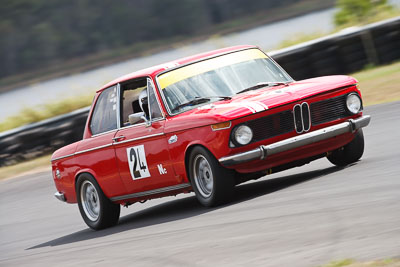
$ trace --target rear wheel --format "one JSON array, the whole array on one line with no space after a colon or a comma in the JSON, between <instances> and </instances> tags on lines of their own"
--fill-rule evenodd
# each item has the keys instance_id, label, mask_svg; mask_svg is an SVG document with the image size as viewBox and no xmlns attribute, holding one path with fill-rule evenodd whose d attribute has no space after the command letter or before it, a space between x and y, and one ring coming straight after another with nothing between
<instances>
[{"instance_id":1,"label":"rear wheel","mask_svg":"<svg viewBox=\"0 0 400 267\"><path fill-rule=\"evenodd\" d=\"M78 204L81 215L87 225L94 230L98 230L113 226L118 223L120 212L120 205L112 203L104 194L96 181L92 175L86 174L81 174L77 180L76 189Z\"/></svg>"},{"instance_id":2,"label":"rear wheel","mask_svg":"<svg viewBox=\"0 0 400 267\"><path fill-rule=\"evenodd\" d=\"M356 134L355 138L349 143L343 147L338 149L334 151L328 156L327 157L329 161L335 165L340 166L344 166L353 163L357 161L362 157L364 150L364 140L363 133L362 129L359 129Z\"/></svg>"},{"instance_id":3,"label":"rear wheel","mask_svg":"<svg viewBox=\"0 0 400 267\"><path fill-rule=\"evenodd\" d=\"M189 173L192 186L199 202L204 206L211 207L229 201L233 194L235 184L233 172L221 166L215 158L209 151L202 147L198 146L193 149L190 154L189 167Z\"/></svg>"}]
</instances>

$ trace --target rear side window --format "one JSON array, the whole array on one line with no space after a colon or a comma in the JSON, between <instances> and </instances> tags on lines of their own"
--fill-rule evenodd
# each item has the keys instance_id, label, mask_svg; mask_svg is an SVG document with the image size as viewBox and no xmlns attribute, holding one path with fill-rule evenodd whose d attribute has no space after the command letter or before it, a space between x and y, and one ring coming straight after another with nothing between
<instances>
[{"instance_id":1,"label":"rear side window","mask_svg":"<svg viewBox=\"0 0 400 267\"><path fill-rule=\"evenodd\" d=\"M113 130L117 128L117 113L116 115L117 107L117 90L116 86L113 86L104 90L100 95L95 105L90 125L90 129L93 135L99 134L105 132Z\"/></svg>"}]
</instances>

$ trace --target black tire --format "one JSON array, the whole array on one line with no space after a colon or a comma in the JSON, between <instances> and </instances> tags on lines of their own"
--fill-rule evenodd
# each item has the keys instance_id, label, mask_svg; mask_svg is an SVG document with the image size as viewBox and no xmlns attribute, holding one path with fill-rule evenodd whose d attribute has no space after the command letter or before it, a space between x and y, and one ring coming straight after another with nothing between
<instances>
[{"instance_id":1,"label":"black tire","mask_svg":"<svg viewBox=\"0 0 400 267\"><path fill-rule=\"evenodd\" d=\"M198 200L203 206L210 207L225 203L229 201L233 195L235 183L233 171L227 169L221 166L212 154L205 148L198 146L190 152L189 167L189 175L192 186Z\"/></svg>"},{"instance_id":2,"label":"black tire","mask_svg":"<svg viewBox=\"0 0 400 267\"><path fill-rule=\"evenodd\" d=\"M98 230L113 226L117 224L119 219L120 213L120 205L111 202L104 194L94 177L89 174L83 174L78 177L76 185L76 192L79 209L82 217L86 224L91 228L95 230Z\"/></svg>"},{"instance_id":3,"label":"black tire","mask_svg":"<svg viewBox=\"0 0 400 267\"><path fill-rule=\"evenodd\" d=\"M359 129L356 134L355 138L349 143L343 147L338 149L334 151L329 155L327 157L330 162L335 165L340 166L345 166L349 164L353 163L357 161L362 157L364 150L364 140L363 133L362 129Z\"/></svg>"}]
</instances>

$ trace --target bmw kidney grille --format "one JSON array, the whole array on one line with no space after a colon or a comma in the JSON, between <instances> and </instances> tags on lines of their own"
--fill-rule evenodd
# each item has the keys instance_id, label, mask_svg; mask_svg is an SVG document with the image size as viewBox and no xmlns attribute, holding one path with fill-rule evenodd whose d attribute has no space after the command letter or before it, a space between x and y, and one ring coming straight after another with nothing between
<instances>
[{"instance_id":1,"label":"bmw kidney grille","mask_svg":"<svg viewBox=\"0 0 400 267\"><path fill-rule=\"evenodd\" d=\"M310 130L311 124L310 109L308 103L304 102L301 104L296 104L293 108L293 112L295 128L297 133L299 133L306 132Z\"/></svg>"}]
</instances>

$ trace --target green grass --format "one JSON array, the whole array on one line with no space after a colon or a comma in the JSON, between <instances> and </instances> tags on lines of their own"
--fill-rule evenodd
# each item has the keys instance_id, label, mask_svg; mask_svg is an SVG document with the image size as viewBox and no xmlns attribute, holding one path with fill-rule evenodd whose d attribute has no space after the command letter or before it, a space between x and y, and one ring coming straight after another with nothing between
<instances>
[{"instance_id":1,"label":"green grass","mask_svg":"<svg viewBox=\"0 0 400 267\"><path fill-rule=\"evenodd\" d=\"M89 95L81 95L76 97L65 99L60 101L47 104L30 108L26 108L24 109L16 115L7 118L2 122L0 124L0 132L15 128L24 125L36 122L59 115L68 113L81 108L89 106L91 104L94 94Z\"/></svg>"},{"instance_id":2,"label":"green grass","mask_svg":"<svg viewBox=\"0 0 400 267\"><path fill-rule=\"evenodd\" d=\"M343 260L333 261L325 265L322 266L325 267L339 267L348 266L353 263L354 263L354 260L350 259L345 259Z\"/></svg>"},{"instance_id":3,"label":"green grass","mask_svg":"<svg viewBox=\"0 0 400 267\"><path fill-rule=\"evenodd\" d=\"M358 262L354 260L350 259L345 259L343 260L333 261L327 264L320 266L321 267L345 267L343 266L350 267L400 267L400 260L398 259L391 259L379 260L364 262Z\"/></svg>"},{"instance_id":4,"label":"green grass","mask_svg":"<svg viewBox=\"0 0 400 267\"><path fill-rule=\"evenodd\" d=\"M376 22L400 16L400 9L394 7L390 9L383 9L375 10L375 13L372 15L366 16L365 19L360 22L355 20L350 19L348 23L341 25L336 28L336 30L340 30L349 27L356 26L360 26L373 23Z\"/></svg>"},{"instance_id":5,"label":"green grass","mask_svg":"<svg viewBox=\"0 0 400 267\"><path fill-rule=\"evenodd\" d=\"M5 178L9 178L14 177L25 174L32 173L43 170L50 170L50 163L51 155L46 155L34 159L19 163L18 163L14 165L2 167L0 169L0 180Z\"/></svg>"},{"instance_id":6,"label":"green grass","mask_svg":"<svg viewBox=\"0 0 400 267\"><path fill-rule=\"evenodd\" d=\"M377 67L370 69L364 70L350 75L359 80L359 84L363 98L364 105L366 106L376 104L389 102L396 101L400 100L400 90L399 86L400 82L400 61L389 65Z\"/></svg>"}]
</instances>

